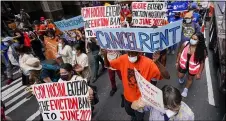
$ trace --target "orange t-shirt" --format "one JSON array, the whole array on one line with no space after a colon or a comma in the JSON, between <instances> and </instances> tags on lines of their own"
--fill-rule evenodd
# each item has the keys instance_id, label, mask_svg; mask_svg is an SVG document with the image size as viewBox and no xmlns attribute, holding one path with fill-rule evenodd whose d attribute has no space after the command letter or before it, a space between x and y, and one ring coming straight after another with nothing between
<instances>
[{"instance_id":1,"label":"orange t-shirt","mask_svg":"<svg viewBox=\"0 0 226 121\"><path fill-rule=\"evenodd\" d=\"M50 59L56 59L56 57L58 53L57 49L58 45L57 38L56 37L53 39L48 38L50 37L46 37L44 38L45 52L45 56L47 60Z\"/></svg>"},{"instance_id":2,"label":"orange t-shirt","mask_svg":"<svg viewBox=\"0 0 226 121\"><path fill-rule=\"evenodd\" d=\"M161 75L159 70L156 64L150 59L144 56L139 56L139 60L135 63L133 63L129 62L127 53L112 61L110 61L110 67L120 71L122 76L122 82L124 89L124 95L126 100L132 102L139 99L141 95L140 91L135 78L134 68L136 68L138 71L146 80L151 81L151 79L155 79L159 80L161 79Z\"/></svg>"}]
</instances>

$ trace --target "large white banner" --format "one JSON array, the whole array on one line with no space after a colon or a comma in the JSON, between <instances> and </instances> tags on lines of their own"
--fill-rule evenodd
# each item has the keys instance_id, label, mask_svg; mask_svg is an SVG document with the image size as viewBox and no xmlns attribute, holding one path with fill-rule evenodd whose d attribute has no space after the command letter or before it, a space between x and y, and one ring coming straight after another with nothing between
<instances>
[{"instance_id":1,"label":"large white banner","mask_svg":"<svg viewBox=\"0 0 226 121\"><path fill-rule=\"evenodd\" d=\"M86 80L77 80L73 81L69 81L52 83L48 83L32 85L32 89L37 100L39 104L39 109L42 115L44 121L50 120L52 121L54 120L59 121L63 120L68 121L76 120L90 121L92 112L91 109L91 105L88 99L88 86L86 82Z\"/></svg>"},{"instance_id":2,"label":"large white banner","mask_svg":"<svg viewBox=\"0 0 226 121\"><path fill-rule=\"evenodd\" d=\"M163 101L163 97L162 90L161 90L153 85L144 78L142 76L136 69L134 69L135 73L135 75L139 89L141 93L141 99L148 105L163 113L165 113Z\"/></svg>"},{"instance_id":3,"label":"large white banner","mask_svg":"<svg viewBox=\"0 0 226 121\"><path fill-rule=\"evenodd\" d=\"M106 6L88 7L82 8L81 13L83 17L84 21L85 33L86 37L95 37L95 32L93 30L96 28L119 28L121 27L120 22L120 15L121 7L117 5L112 5L110 6Z\"/></svg>"},{"instance_id":4,"label":"large white banner","mask_svg":"<svg viewBox=\"0 0 226 121\"><path fill-rule=\"evenodd\" d=\"M133 26L143 26L152 27L153 25L157 26L161 26L165 25L165 21L167 16L166 15L167 10L167 6L166 2L133 2L132 5L132 20Z\"/></svg>"},{"instance_id":5,"label":"large white banner","mask_svg":"<svg viewBox=\"0 0 226 121\"><path fill-rule=\"evenodd\" d=\"M101 48L107 49L110 50L118 50L135 51L153 53L159 50L163 50L181 41L182 24L182 20L171 23L170 23L164 26L157 28L114 28L108 29L110 28L95 29L96 33L96 37Z\"/></svg>"}]
</instances>

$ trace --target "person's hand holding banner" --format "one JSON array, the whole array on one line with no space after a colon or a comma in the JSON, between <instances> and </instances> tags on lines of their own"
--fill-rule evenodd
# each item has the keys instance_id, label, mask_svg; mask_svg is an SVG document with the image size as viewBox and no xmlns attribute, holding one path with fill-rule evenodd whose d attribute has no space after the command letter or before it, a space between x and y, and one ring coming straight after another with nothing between
<instances>
[{"instance_id":1,"label":"person's hand holding banner","mask_svg":"<svg viewBox=\"0 0 226 121\"><path fill-rule=\"evenodd\" d=\"M153 61L155 62L159 60L160 56L160 51L157 51L153 53Z\"/></svg>"}]
</instances>

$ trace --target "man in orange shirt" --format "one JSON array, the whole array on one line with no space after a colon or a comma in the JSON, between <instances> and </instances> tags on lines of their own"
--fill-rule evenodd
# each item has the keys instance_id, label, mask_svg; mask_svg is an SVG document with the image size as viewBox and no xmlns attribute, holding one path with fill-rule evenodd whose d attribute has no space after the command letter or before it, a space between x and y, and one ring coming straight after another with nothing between
<instances>
[{"instance_id":1,"label":"man in orange shirt","mask_svg":"<svg viewBox=\"0 0 226 121\"><path fill-rule=\"evenodd\" d=\"M163 65L159 64L161 63L156 60L158 60L160 56L160 52L155 53L153 56L153 60L150 59L142 55L137 52L128 52L128 54L125 54L116 59L109 62L107 58L107 54L105 50L101 51L103 52L105 64L106 67L111 67L115 69L120 71L122 76L122 82L124 90L124 98L125 96L124 105L125 109L128 115L132 116L132 120L136 120L141 121L143 120L144 113L139 112L132 109L131 106L132 103L140 98L141 94L137 85L137 82L135 76L134 69L135 67L138 71L146 80L151 81L156 81L161 79L161 76L166 78L170 78L168 73L165 69Z\"/></svg>"}]
</instances>

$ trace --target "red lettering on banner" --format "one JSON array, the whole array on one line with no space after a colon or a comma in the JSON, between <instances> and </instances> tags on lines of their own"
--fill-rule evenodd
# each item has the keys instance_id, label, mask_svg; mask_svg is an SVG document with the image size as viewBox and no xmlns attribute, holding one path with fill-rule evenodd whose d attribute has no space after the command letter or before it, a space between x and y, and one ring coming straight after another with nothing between
<instances>
[{"instance_id":1,"label":"red lettering on banner","mask_svg":"<svg viewBox=\"0 0 226 121\"><path fill-rule=\"evenodd\" d=\"M74 97L71 98L61 99L50 100L49 103L50 101L50 106L51 110L61 110L74 109L78 109L78 99Z\"/></svg>"},{"instance_id":2,"label":"red lettering on banner","mask_svg":"<svg viewBox=\"0 0 226 121\"><path fill-rule=\"evenodd\" d=\"M80 120L82 121L86 121L91 118L91 114L92 114L91 110L80 110L80 115L81 113Z\"/></svg>"},{"instance_id":3,"label":"red lettering on banner","mask_svg":"<svg viewBox=\"0 0 226 121\"><path fill-rule=\"evenodd\" d=\"M60 119L63 120L80 120L78 119L79 117L79 110L75 110L71 111L70 110L68 111L60 111L61 115Z\"/></svg>"},{"instance_id":4,"label":"red lettering on banner","mask_svg":"<svg viewBox=\"0 0 226 121\"><path fill-rule=\"evenodd\" d=\"M157 26L161 26L166 25L164 23L164 19L159 19L145 18L140 18L139 21L139 25L152 25L153 27L153 25Z\"/></svg>"},{"instance_id":5,"label":"red lettering on banner","mask_svg":"<svg viewBox=\"0 0 226 121\"><path fill-rule=\"evenodd\" d=\"M85 18L91 18L100 17L104 17L105 15L105 7L103 6L99 7L93 7L83 8L82 11L82 16Z\"/></svg>"},{"instance_id":6,"label":"red lettering on banner","mask_svg":"<svg viewBox=\"0 0 226 121\"><path fill-rule=\"evenodd\" d=\"M132 9L142 9L146 10L147 4L145 3L133 3Z\"/></svg>"},{"instance_id":7,"label":"red lettering on banner","mask_svg":"<svg viewBox=\"0 0 226 121\"><path fill-rule=\"evenodd\" d=\"M38 86L34 86L34 92L37 98L37 99L41 99L46 98L45 90L45 86L44 85L40 85Z\"/></svg>"},{"instance_id":8,"label":"red lettering on banner","mask_svg":"<svg viewBox=\"0 0 226 121\"><path fill-rule=\"evenodd\" d=\"M52 83L54 84L46 85L46 86L49 98L50 97L58 97L67 96L66 93L65 87L64 83Z\"/></svg>"},{"instance_id":9,"label":"red lettering on banner","mask_svg":"<svg viewBox=\"0 0 226 121\"><path fill-rule=\"evenodd\" d=\"M90 25L91 28L100 27L108 26L109 24L109 19L107 18L99 18L101 19L90 20L91 27Z\"/></svg>"}]
</instances>

